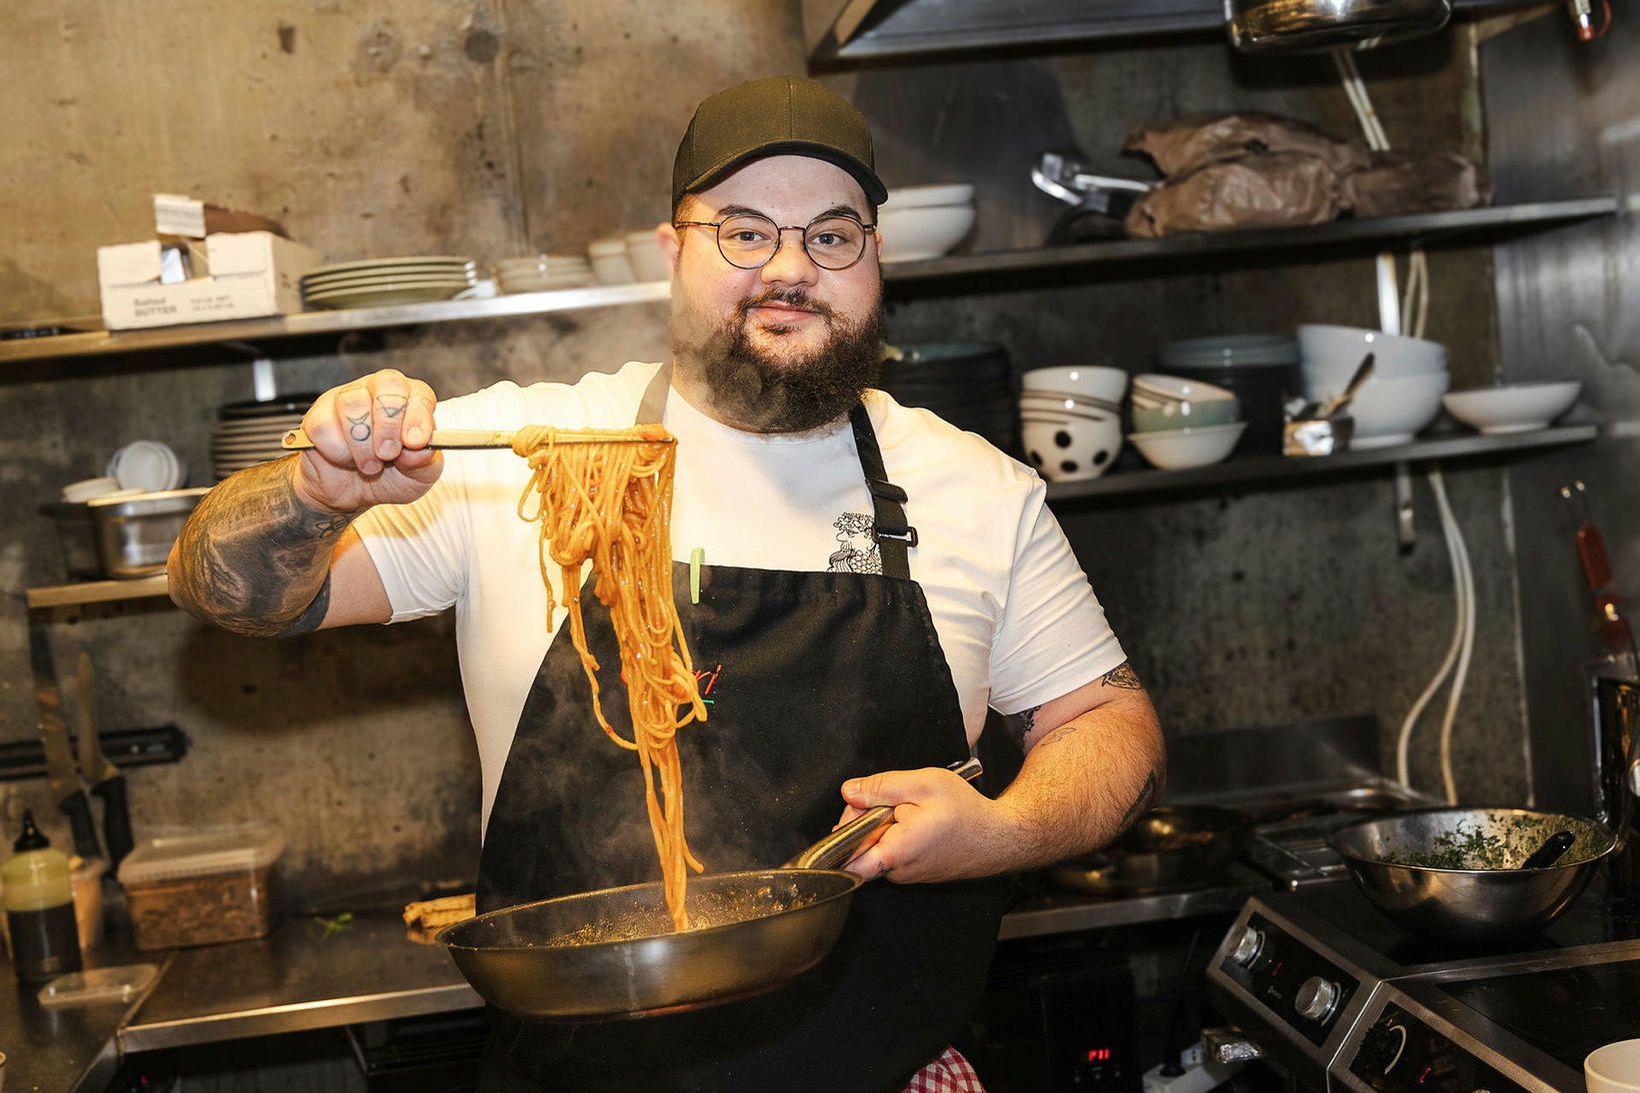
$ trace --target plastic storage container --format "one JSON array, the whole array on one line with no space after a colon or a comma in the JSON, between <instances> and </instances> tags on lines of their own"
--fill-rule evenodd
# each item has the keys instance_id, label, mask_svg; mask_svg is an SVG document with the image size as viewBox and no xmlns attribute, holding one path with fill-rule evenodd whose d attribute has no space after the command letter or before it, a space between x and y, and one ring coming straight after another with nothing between
<instances>
[{"instance_id":1,"label":"plastic storage container","mask_svg":"<svg viewBox=\"0 0 1640 1093\"><path fill-rule=\"evenodd\" d=\"M274 867L284 847L283 835L269 824L256 823L190 829L140 841L121 863L117 874L126 894L136 948L143 950L202 945L263 937L271 930L275 911L272 884Z\"/></svg>"}]
</instances>

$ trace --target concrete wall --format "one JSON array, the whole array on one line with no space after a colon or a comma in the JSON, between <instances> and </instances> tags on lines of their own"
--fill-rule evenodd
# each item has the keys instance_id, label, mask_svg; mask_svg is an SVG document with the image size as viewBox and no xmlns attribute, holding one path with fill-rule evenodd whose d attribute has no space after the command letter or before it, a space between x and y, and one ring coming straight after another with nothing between
<instances>
[{"instance_id":1,"label":"concrete wall","mask_svg":"<svg viewBox=\"0 0 1640 1093\"><path fill-rule=\"evenodd\" d=\"M14 92L0 101L0 321L95 313L94 246L148 235L150 193L175 190L273 214L333 260L422 252L498 257L539 249L573 252L595 236L660 220L675 141L699 97L736 79L804 69L797 5L720 0L679 6L653 0L245 4L105 5L84 1L14 12L0 57ZM51 623L62 663L86 647L99 665L105 728L179 722L194 741L184 764L134 771L131 790L138 835L166 823L269 817L288 833L287 876L296 905L340 908L475 874L478 777L445 621L259 643L208 631L160 604L97 610ZM1420 494L1420 546L1409 558L1395 552L1388 478L1372 475L1340 484L1139 504L1066 506L1060 516L1173 732L1368 711L1396 724L1448 640L1451 586L1426 495ZM1130 123L1189 110L1250 106L1286 111L1350 132L1350 115L1326 68L1314 63L1266 67L1233 59L1215 38L1168 45L1130 43L1021 58L924 62L828 74L877 124L882 173L891 186L956 178L979 180L983 215L975 247L1035 244L1058 212L1027 180L1028 161L1051 143L1076 143L1109 170L1141 170L1114 155ZM1128 282L1084 277L965 285L958 300L922 288L894 297L890 338L977 337L1006 343L1021 365L1107 358L1141 371L1158 343L1193 334L1286 328L1307 318L1369 324L1375 317L1368 262L1315 255L1262 262L1244 272L1182 266ZM93 474L120 443L155 436L175 444L203 484L214 407L252 394L243 355L221 350L8 368L0 381L0 581L10 591L61 580L50 525L33 511L65 482ZM649 306L269 347L284 391L312 391L389 364L456 394L497 378L562 379L663 353L665 306ZM1462 469L1448 476L1481 582L1481 638L1457 748L1466 797L1516 798L1525 781L1507 752L1521 731L1521 693L1501 475ZM1470 53L1456 37L1365 66L1393 140L1411 147L1479 148L1481 132ZM1481 250L1437 255L1431 335L1450 341L1460 382L1482 382L1495 367L1490 255ZM0 606L0 741L32 738L35 724L21 602ZM24 805L50 811L43 781L0 784L0 820L9 830ZM1432 732L1416 750L1418 781L1433 785Z\"/></svg>"}]
</instances>

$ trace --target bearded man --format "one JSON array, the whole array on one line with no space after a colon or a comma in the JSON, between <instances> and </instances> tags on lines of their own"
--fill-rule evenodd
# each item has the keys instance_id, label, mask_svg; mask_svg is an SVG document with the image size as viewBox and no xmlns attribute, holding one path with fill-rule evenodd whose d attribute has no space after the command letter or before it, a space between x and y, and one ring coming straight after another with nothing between
<instances>
[{"instance_id":1,"label":"bearded man","mask_svg":"<svg viewBox=\"0 0 1640 1093\"><path fill-rule=\"evenodd\" d=\"M525 1025L498 1015L480 1089L976 1090L980 1082L952 1044L979 1000L1007 889L1003 876L1086 852L1112 839L1160 790L1163 746L1152 709L1051 512L1037 474L977 438L871 388L880 356L882 283L876 209L889 195L875 171L868 124L851 105L808 80L779 76L720 91L699 106L674 161L672 221L657 232L673 271L668 363L632 363L567 384L505 382L440 404L427 383L385 370L324 393L303 419L314 450L235 475L206 497L171 554L172 598L198 616L241 633L282 636L349 624L396 622L455 608L463 682L483 768L479 910L656 878L657 862L643 817L639 765L597 731L586 679L560 610L547 619L536 527L515 515L528 470L511 451L440 454L426 447L435 424L508 431L530 424L607 429L660 421L678 440L671 542L682 625L695 660L715 667L709 721L680 733L690 845L711 871L769 867L867 807L892 805L896 823L847 867L866 877L838 947L817 967L776 992L695 1012L580 1026ZM946 768L971 753L990 706L1007 717L1027 755L1012 785L975 788ZM607 611L586 597L587 642L603 663L618 663ZM843 525L870 530L851 565L832 566ZM624 709L623 688L605 680L603 709ZM689 592L689 559L700 552L698 601Z\"/></svg>"}]
</instances>

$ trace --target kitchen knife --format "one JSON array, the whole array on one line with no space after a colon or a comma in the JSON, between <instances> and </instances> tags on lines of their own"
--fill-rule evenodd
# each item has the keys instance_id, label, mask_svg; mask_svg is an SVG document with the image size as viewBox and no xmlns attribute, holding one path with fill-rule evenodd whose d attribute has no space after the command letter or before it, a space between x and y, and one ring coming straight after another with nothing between
<instances>
[{"instance_id":1,"label":"kitchen knife","mask_svg":"<svg viewBox=\"0 0 1640 1093\"><path fill-rule=\"evenodd\" d=\"M133 846L125 778L102 751L95 713L95 691L92 667L88 654L80 652L76 673L76 704L79 764L80 771L91 784L91 793L104 801L104 836L110 868L116 867Z\"/></svg>"},{"instance_id":2,"label":"kitchen knife","mask_svg":"<svg viewBox=\"0 0 1640 1093\"><path fill-rule=\"evenodd\" d=\"M79 778L70 745L68 727L63 718L61 700L47 633L43 627L31 625L29 629L31 667L40 719L40 729L51 791L60 808L69 818L76 852L83 857L101 857L101 851L96 835L88 799Z\"/></svg>"}]
</instances>

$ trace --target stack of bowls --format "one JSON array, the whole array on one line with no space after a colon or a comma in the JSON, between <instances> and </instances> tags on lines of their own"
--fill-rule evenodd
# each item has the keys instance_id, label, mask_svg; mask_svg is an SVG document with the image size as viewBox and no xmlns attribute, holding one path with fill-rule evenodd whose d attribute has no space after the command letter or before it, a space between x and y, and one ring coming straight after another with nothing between
<instances>
[{"instance_id":1,"label":"stack of bowls","mask_svg":"<svg viewBox=\"0 0 1640 1093\"><path fill-rule=\"evenodd\" d=\"M214 471L218 482L234 472L287 455L281 444L285 432L300 425L307 409L318 396L314 394L296 394L265 401L243 401L224 405L218 408L218 421L212 425L211 450Z\"/></svg>"},{"instance_id":2,"label":"stack of bowls","mask_svg":"<svg viewBox=\"0 0 1640 1093\"><path fill-rule=\"evenodd\" d=\"M1228 457L1247 428L1235 393L1198 380L1157 374L1143 374L1134 378L1131 413L1135 431L1128 438L1151 464L1162 469L1181 469L1218 463Z\"/></svg>"},{"instance_id":3,"label":"stack of bowls","mask_svg":"<svg viewBox=\"0 0 1640 1093\"><path fill-rule=\"evenodd\" d=\"M1059 482L1092 479L1104 475L1121 451L1123 441L1120 406L1129 380L1126 371L1100 365L1036 368L1023 373L1019 401L1022 440L1026 458L1047 481Z\"/></svg>"},{"instance_id":4,"label":"stack of bowls","mask_svg":"<svg viewBox=\"0 0 1640 1093\"><path fill-rule=\"evenodd\" d=\"M896 188L890 192L889 202L878 210L877 222L882 234L882 259L885 263L929 259L947 254L967 235L975 222L974 187L971 183Z\"/></svg>"},{"instance_id":5,"label":"stack of bowls","mask_svg":"<svg viewBox=\"0 0 1640 1093\"><path fill-rule=\"evenodd\" d=\"M501 259L496 262L494 268L498 290L508 294L547 291L590 287L596 283L590 259L584 255L555 256L542 254Z\"/></svg>"},{"instance_id":6,"label":"stack of bowls","mask_svg":"<svg viewBox=\"0 0 1640 1093\"><path fill-rule=\"evenodd\" d=\"M955 426L981 435L1002 451L1015 455L1019 452L1018 422L1013 403L1010 357L1003 346L980 343L922 343L897 346L898 357L883 360L880 386L903 405L927 408Z\"/></svg>"},{"instance_id":7,"label":"stack of bowls","mask_svg":"<svg viewBox=\"0 0 1640 1093\"><path fill-rule=\"evenodd\" d=\"M1175 342L1162 347L1157 356L1158 371L1173 376L1201 381L1229 391L1238 399L1246 427L1234 449L1237 454L1281 454L1283 431L1283 402L1301 390L1300 347L1294 338L1284 335L1223 335Z\"/></svg>"},{"instance_id":8,"label":"stack of bowls","mask_svg":"<svg viewBox=\"0 0 1640 1093\"><path fill-rule=\"evenodd\" d=\"M1355 420L1351 448L1372 449L1407 443L1437 417L1450 382L1445 348L1438 343L1361 328L1308 323L1297 328L1303 355L1304 396L1318 402L1343 392L1368 352L1376 358L1373 373L1353 398L1346 412Z\"/></svg>"},{"instance_id":9,"label":"stack of bowls","mask_svg":"<svg viewBox=\"0 0 1640 1093\"><path fill-rule=\"evenodd\" d=\"M660 247L655 227L626 233L625 240L628 261L637 281L646 283L668 281L671 277L671 267Z\"/></svg>"},{"instance_id":10,"label":"stack of bowls","mask_svg":"<svg viewBox=\"0 0 1640 1093\"><path fill-rule=\"evenodd\" d=\"M588 246L588 255L593 273L600 284L611 285L630 284L636 281L632 264L629 259L625 236L612 236L595 240Z\"/></svg>"}]
</instances>

